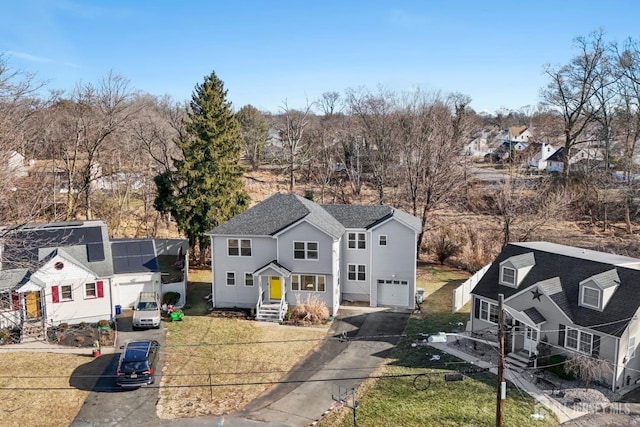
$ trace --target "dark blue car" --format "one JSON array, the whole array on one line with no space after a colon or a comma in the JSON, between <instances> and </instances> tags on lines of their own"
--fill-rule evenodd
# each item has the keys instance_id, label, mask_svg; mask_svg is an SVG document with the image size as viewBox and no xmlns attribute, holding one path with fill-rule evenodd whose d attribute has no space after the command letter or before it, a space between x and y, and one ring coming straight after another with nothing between
<instances>
[{"instance_id":1,"label":"dark blue car","mask_svg":"<svg viewBox=\"0 0 640 427\"><path fill-rule=\"evenodd\" d=\"M154 340L146 340L142 341L133 341L126 344L120 358L116 374L116 384L121 387L138 387L144 385L148 385L154 383L154 369L157 362L159 349L159 343Z\"/></svg>"}]
</instances>

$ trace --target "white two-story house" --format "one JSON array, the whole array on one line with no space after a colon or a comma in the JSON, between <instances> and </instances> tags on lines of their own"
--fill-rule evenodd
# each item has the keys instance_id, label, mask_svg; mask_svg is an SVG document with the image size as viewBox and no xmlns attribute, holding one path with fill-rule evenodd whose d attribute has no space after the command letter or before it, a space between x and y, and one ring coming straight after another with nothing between
<instances>
[{"instance_id":1,"label":"white two-story house","mask_svg":"<svg viewBox=\"0 0 640 427\"><path fill-rule=\"evenodd\" d=\"M282 320L288 307L306 299L310 294L319 297L327 306L334 316L343 300L367 302L371 306L391 306L413 309L416 277L416 238L422 224L419 219L399 210L386 206L321 205L293 194L276 194L210 231L212 254L212 302L214 307L229 307L256 308L256 317L271 320Z\"/></svg>"}]
</instances>

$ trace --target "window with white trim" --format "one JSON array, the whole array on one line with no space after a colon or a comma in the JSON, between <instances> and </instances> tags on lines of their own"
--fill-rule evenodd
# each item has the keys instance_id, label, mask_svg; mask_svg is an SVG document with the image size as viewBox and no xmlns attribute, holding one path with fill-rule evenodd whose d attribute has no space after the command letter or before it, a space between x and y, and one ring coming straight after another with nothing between
<instances>
[{"instance_id":1,"label":"window with white trim","mask_svg":"<svg viewBox=\"0 0 640 427\"><path fill-rule=\"evenodd\" d=\"M245 278L244 285L247 286L254 286L254 277L252 273L245 273Z\"/></svg>"},{"instance_id":2,"label":"window with white trim","mask_svg":"<svg viewBox=\"0 0 640 427\"><path fill-rule=\"evenodd\" d=\"M488 322L498 324L498 308L496 304L484 300L480 300L480 311L479 315L480 319Z\"/></svg>"},{"instance_id":3,"label":"window with white trim","mask_svg":"<svg viewBox=\"0 0 640 427\"><path fill-rule=\"evenodd\" d=\"M236 284L236 277L235 272L227 272L226 275L226 285L229 286L235 286Z\"/></svg>"},{"instance_id":4,"label":"window with white trim","mask_svg":"<svg viewBox=\"0 0 640 427\"><path fill-rule=\"evenodd\" d=\"M95 298L98 296L97 291L96 283L87 283L84 285L85 297L86 298Z\"/></svg>"},{"instance_id":5,"label":"window with white trim","mask_svg":"<svg viewBox=\"0 0 640 427\"><path fill-rule=\"evenodd\" d=\"M318 242L294 241L294 259L311 260L318 260Z\"/></svg>"},{"instance_id":6,"label":"window with white trim","mask_svg":"<svg viewBox=\"0 0 640 427\"><path fill-rule=\"evenodd\" d=\"M636 345L636 339L635 335L633 335L629 337L627 353L627 360L628 360L635 357Z\"/></svg>"},{"instance_id":7,"label":"window with white trim","mask_svg":"<svg viewBox=\"0 0 640 427\"><path fill-rule=\"evenodd\" d=\"M379 238L379 243L378 241L379 246L387 246L387 235L380 235Z\"/></svg>"},{"instance_id":8,"label":"window with white trim","mask_svg":"<svg viewBox=\"0 0 640 427\"><path fill-rule=\"evenodd\" d=\"M565 337L565 347L571 349L575 350L582 353L588 354L592 354L593 340L593 334L576 329L571 328L567 327Z\"/></svg>"},{"instance_id":9,"label":"window with white trim","mask_svg":"<svg viewBox=\"0 0 640 427\"><path fill-rule=\"evenodd\" d=\"M366 281L366 265L362 264L348 264L348 280L357 281Z\"/></svg>"},{"instance_id":10,"label":"window with white trim","mask_svg":"<svg viewBox=\"0 0 640 427\"><path fill-rule=\"evenodd\" d=\"M599 289L587 287L588 286L582 286L582 297L581 301L582 305L598 309L600 306L600 300L601 292Z\"/></svg>"},{"instance_id":11,"label":"window with white trim","mask_svg":"<svg viewBox=\"0 0 640 427\"><path fill-rule=\"evenodd\" d=\"M63 285L61 286L60 287L60 296L59 300L62 301L69 301L73 300L72 286L70 285Z\"/></svg>"},{"instance_id":12,"label":"window with white trim","mask_svg":"<svg viewBox=\"0 0 640 427\"><path fill-rule=\"evenodd\" d=\"M348 232L348 249L366 249L366 234L363 232Z\"/></svg>"},{"instance_id":13,"label":"window with white trim","mask_svg":"<svg viewBox=\"0 0 640 427\"><path fill-rule=\"evenodd\" d=\"M326 288L325 281L325 276L321 275L299 275L295 274L291 276L291 287L293 291L325 292Z\"/></svg>"},{"instance_id":14,"label":"window with white trim","mask_svg":"<svg viewBox=\"0 0 640 427\"><path fill-rule=\"evenodd\" d=\"M501 281L505 284L512 285L512 286L516 284L516 270L510 267L503 266L501 270Z\"/></svg>"},{"instance_id":15,"label":"window with white trim","mask_svg":"<svg viewBox=\"0 0 640 427\"><path fill-rule=\"evenodd\" d=\"M228 247L228 256L239 256L248 257L252 255L252 247L250 239L227 239Z\"/></svg>"}]
</instances>

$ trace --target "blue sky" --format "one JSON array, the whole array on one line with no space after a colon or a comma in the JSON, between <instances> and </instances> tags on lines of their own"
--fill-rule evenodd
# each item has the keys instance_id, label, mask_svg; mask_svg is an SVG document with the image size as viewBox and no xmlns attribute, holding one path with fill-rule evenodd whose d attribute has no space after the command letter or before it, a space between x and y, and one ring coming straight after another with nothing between
<instances>
[{"instance_id":1,"label":"blue sky","mask_svg":"<svg viewBox=\"0 0 640 427\"><path fill-rule=\"evenodd\" d=\"M92 1L72 0L6 0L0 14L0 48L11 69L36 73L39 80L47 80L49 89L71 91L77 83L95 83L111 70L129 79L131 88L157 95L169 95L178 101L189 100L195 85L213 70L224 83L235 109L247 104L276 113L286 100L289 108L301 108L327 91L338 91L363 86L374 91L378 85L399 92L420 88L429 91L458 92L469 95L476 111L537 105L539 90L548 82L542 71L544 64L566 64L574 53L572 39L603 27L609 40L640 39L640 2L633 0L577 0L483 1L467 0L379 1L231 0L211 1L127 0Z\"/></svg>"}]
</instances>

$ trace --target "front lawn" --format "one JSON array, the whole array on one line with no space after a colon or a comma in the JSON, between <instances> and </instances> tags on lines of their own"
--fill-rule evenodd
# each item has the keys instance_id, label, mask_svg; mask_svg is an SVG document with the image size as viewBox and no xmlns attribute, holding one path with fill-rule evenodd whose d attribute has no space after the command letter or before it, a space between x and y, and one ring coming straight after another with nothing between
<instances>
[{"instance_id":1,"label":"front lawn","mask_svg":"<svg viewBox=\"0 0 640 427\"><path fill-rule=\"evenodd\" d=\"M182 321L167 323L167 340L158 414L163 418L192 417L206 415L220 415L238 410L265 391L281 378L326 338L328 328L310 328L287 326L249 320L212 317L205 315L208 305L203 297L211 292L210 275L190 272L190 279L195 281L189 283L185 316Z\"/></svg>"},{"instance_id":2,"label":"front lawn","mask_svg":"<svg viewBox=\"0 0 640 427\"><path fill-rule=\"evenodd\" d=\"M78 413L90 391L112 356L103 356L98 359L89 358L85 355L61 354L15 351L0 354L0 408L2 412L2 426L55 426L70 425Z\"/></svg>"},{"instance_id":3,"label":"front lawn","mask_svg":"<svg viewBox=\"0 0 640 427\"><path fill-rule=\"evenodd\" d=\"M452 290L461 284L469 275L465 272L447 267L421 263L418 269L418 286L426 291L421 313L412 315L405 332L393 354L374 375L387 377L369 380L358 391L359 406L357 412L358 425L371 426L486 426L495 424L496 396L497 381L495 376L487 372L469 373L462 381L445 382L443 374L459 371L475 371L474 367L454 357L441 353L432 347L419 345L415 347L411 346L423 334L463 330L469 317L468 306L458 313L451 313ZM509 385L503 412L505 426L555 426L558 422L554 419L535 421L530 418L537 404L529 395ZM321 420L319 427L353 426L353 412L344 407L340 412L334 413ZM414 386L414 377L406 374L424 374L429 375L430 385L426 390L417 390Z\"/></svg>"}]
</instances>

